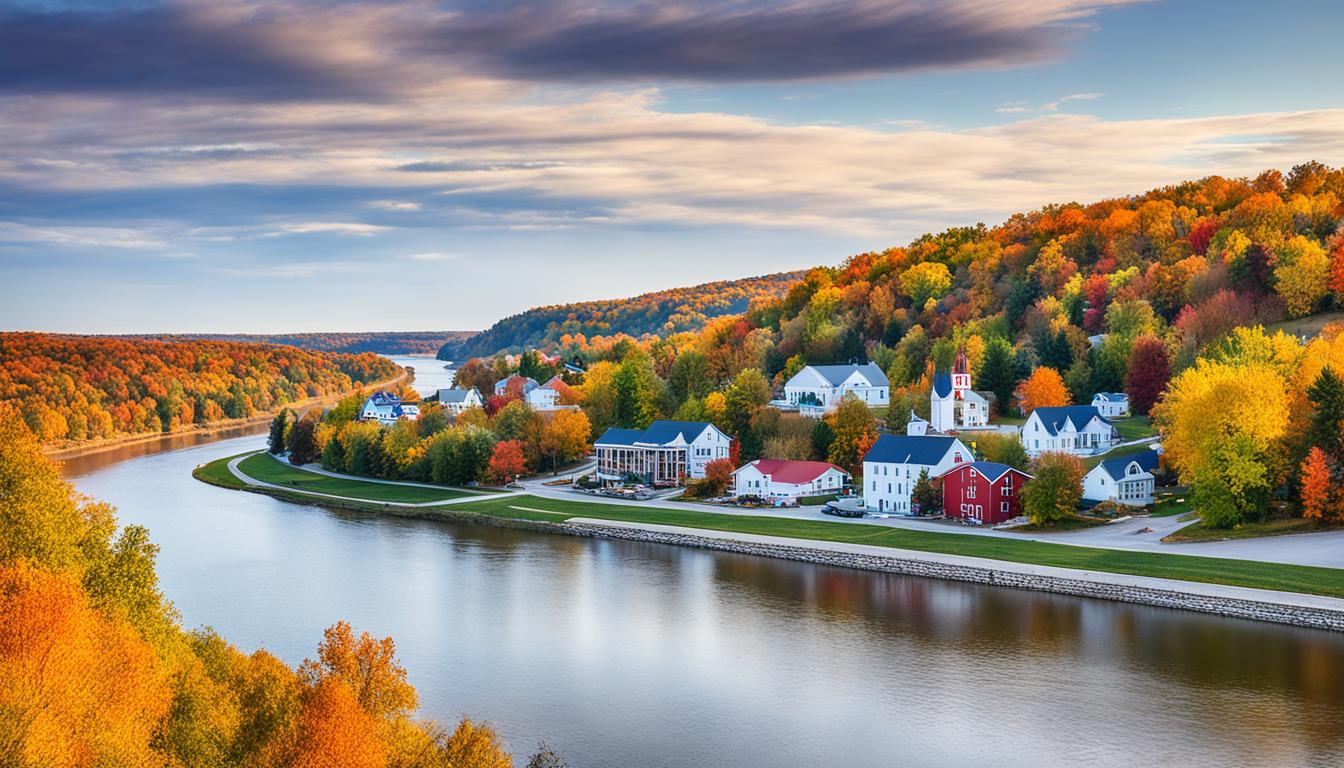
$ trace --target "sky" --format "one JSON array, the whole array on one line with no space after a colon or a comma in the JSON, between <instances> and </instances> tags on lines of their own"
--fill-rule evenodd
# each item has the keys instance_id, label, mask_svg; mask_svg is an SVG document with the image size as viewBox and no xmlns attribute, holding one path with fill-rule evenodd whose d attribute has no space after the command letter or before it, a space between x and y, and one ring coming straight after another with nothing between
<instances>
[{"instance_id":1,"label":"sky","mask_svg":"<svg viewBox=\"0 0 1344 768\"><path fill-rule=\"evenodd\" d=\"M1049 203L1094 201L1212 174L1249 175L1310 160L1344 165L1344 46L1337 44L1344 4L1313 2L1042 0L771 1L473 0L0 0L0 329L103 333L478 329L535 305L628 295L675 286L838 263L853 253L905 244L926 231L1002 219Z\"/></svg>"}]
</instances>

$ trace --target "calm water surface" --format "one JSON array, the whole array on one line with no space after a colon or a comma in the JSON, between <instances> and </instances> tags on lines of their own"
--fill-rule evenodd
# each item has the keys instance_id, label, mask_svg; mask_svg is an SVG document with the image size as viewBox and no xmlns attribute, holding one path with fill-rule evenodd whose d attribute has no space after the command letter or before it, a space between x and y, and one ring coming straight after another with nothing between
<instances>
[{"instance_id":1,"label":"calm water surface","mask_svg":"<svg viewBox=\"0 0 1344 768\"><path fill-rule=\"evenodd\" d=\"M380 518L283 503L268 497L213 488L189 477L195 465L263 445L257 435L113 462L106 454L66 466L79 489L119 505L123 521L146 525L160 546L161 581L189 625L211 625L244 649L265 647L293 664L312 654L324 628L341 617L378 635L393 635L428 715L448 722L465 713L494 722L514 751L526 755L541 737L564 751L574 768L654 766L1252 766L1344 766L1344 636L1147 608L667 547Z\"/></svg>"}]
</instances>

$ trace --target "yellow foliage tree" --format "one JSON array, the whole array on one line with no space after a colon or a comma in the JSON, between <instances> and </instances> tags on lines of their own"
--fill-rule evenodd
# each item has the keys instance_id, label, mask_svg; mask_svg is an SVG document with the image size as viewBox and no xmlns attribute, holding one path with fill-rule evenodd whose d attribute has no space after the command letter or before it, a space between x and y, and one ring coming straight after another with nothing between
<instances>
[{"instance_id":1,"label":"yellow foliage tree","mask_svg":"<svg viewBox=\"0 0 1344 768\"><path fill-rule=\"evenodd\" d=\"M1330 262L1324 249L1314 240L1298 235L1285 242L1277 251L1278 262L1274 270L1275 290L1283 300L1290 316L1299 317L1311 314L1330 292L1329 285Z\"/></svg>"}]
</instances>

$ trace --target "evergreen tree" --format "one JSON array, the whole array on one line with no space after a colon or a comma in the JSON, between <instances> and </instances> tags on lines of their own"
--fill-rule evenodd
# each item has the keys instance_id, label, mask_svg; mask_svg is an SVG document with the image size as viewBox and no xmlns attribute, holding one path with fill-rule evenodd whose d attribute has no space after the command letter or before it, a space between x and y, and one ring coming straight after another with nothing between
<instances>
[{"instance_id":1,"label":"evergreen tree","mask_svg":"<svg viewBox=\"0 0 1344 768\"><path fill-rule=\"evenodd\" d=\"M657 416L658 381L650 358L639 349L627 356L613 377L612 382L615 392L615 419L618 426L635 429L645 429Z\"/></svg>"},{"instance_id":2,"label":"evergreen tree","mask_svg":"<svg viewBox=\"0 0 1344 768\"><path fill-rule=\"evenodd\" d=\"M817 421L811 432L812 449L814 458L818 460L826 460L829 455L831 446L835 439L835 433L831 426L824 418Z\"/></svg>"},{"instance_id":3,"label":"evergreen tree","mask_svg":"<svg viewBox=\"0 0 1344 768\"><path fill-rule=\"evenodd\" d=\"M978 384L980 389L990 391L995 395L997 412L1001 415L1006 415L1011 407L1013 393L1018 382L1013 362L1013 350L1008 342L999 338L992 338L986 347L985 356L980 370Z\"/></svg>"},{"instance_id":4,"label":"evergreen tree","mask_svg":"<svg viewBox=\"0 0 1344 768\"><path fill-rule=\"evenodd\" d=\"M270 425L268 440L268 449L271 454L280 454L286 450L289 425L289 410L281 409L275 416Z\"/></svg>"},{"instance_id":5,"label":"evergreen tree","mask_svg":"<svg viewBox=\"0 0 1344 768\"><path fill-rule=\"evenodd\" d=\"M941 489L929 476L927 469L923 469L911 492L911 500L918 510L919 515L934 515L943 512L943 503Z\"/></svg>"},{"instance_id":6,"label":"evergreen tree","mask_svg":"<svg viewBox=\"0 0 1344 768\"><path fill-rule=\"evenodd\" d=\"M316 441L316 427L318 420L317 411L313 410L306 413L296 421L290 430L288 439L289 461L295 465L308 464L318 459L318 449Z\"/></svg>"},{"instance_id":7,"label":"evergreen tree","mask_svg":"<svg viewBox=\"0 0 1344 768\"><path fill-rule=\"evenodd\" d=\"M320 461L323 468L329 471L343 473L347 472L344 446L338 434L333 434L323 448Z\"/></svg>"},{"instance_id":8,"label":"evergreen tree","mask_svg":"<svg viewBox=\"0 0 1344 768\"><path fill-rule=\"evenodd\" d=\"M1309 429L1309 439L1311 444L1320 447L1328 457L1338 460L1344 458L1344 436L1341 431L1344 427L1344 383L1330 368L1326 366L1307 390L1308 399L1314 408Z\"/></svg>"}]
</instances>

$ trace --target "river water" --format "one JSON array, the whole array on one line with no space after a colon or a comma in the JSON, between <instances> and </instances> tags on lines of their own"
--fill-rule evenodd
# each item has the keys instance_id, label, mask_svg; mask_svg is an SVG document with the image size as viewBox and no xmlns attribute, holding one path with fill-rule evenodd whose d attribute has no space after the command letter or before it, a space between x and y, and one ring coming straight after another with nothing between
<instances>
[{"instance_id":1,"label":"river water","mask_svg":"<svg viewBox=\"0 0 1344 768\"><path fill-rule=\"evenodd\" d=\"M66 471L80 490L118 505L122 522L145 524L158 544L161 584L190 626L211 625L246 651L263 646L293 664L312 654L324 627L342 618L377 635L392 635L428 716L450 723L463 714L492 721L516 753L526 755L542 737L565 753L574 768L847 766L1344 766L1344 636L1167 610L652 545L393 519L302 506L197 483L189 471L205 461L263 446L264 437L250 436L147 455L104 453L67 464Z\"/></svg>"}]
</instances>

